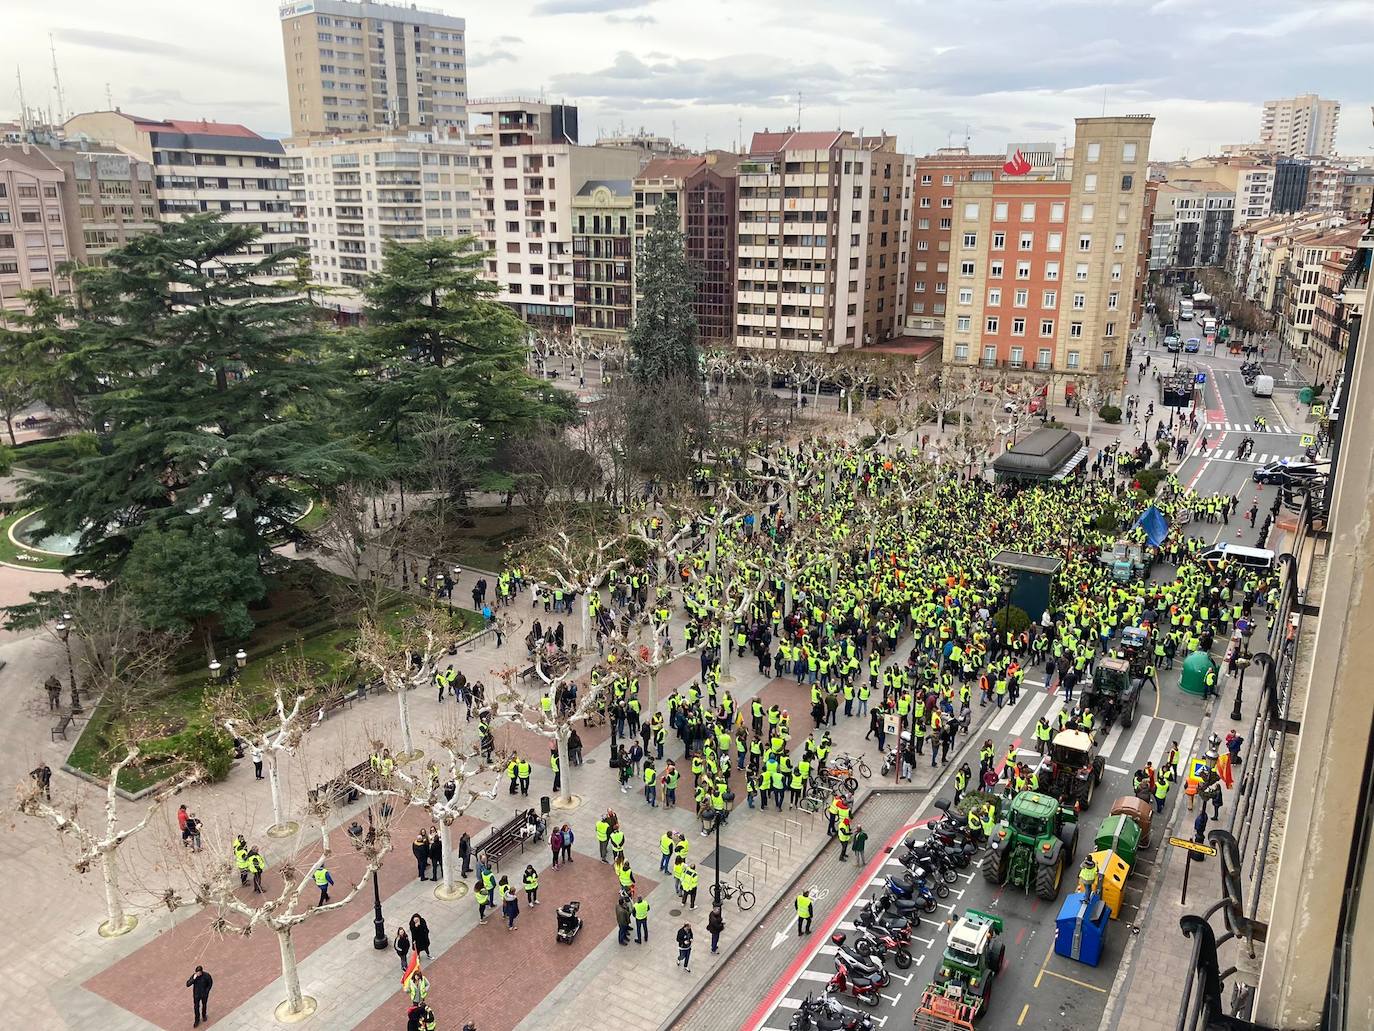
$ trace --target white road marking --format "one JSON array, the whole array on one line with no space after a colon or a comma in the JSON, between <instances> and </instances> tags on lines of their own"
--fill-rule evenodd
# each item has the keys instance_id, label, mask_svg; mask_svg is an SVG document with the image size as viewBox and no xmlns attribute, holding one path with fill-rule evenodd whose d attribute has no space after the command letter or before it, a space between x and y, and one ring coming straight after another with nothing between
<instances>
[{"instance_id":1,"label":"white road marking","mask_svg":"<svg viewBox=\"0 0 1374 1031\"><path fill-rule=\"evenodd\" d=\"M1126 745L1125 751L1112 756L1128 766L1134 762L1140 747L1149 729L1149 725L1154 718L1142 717L1137 719L1137 724Z\"/></svg>"}]
</instances>

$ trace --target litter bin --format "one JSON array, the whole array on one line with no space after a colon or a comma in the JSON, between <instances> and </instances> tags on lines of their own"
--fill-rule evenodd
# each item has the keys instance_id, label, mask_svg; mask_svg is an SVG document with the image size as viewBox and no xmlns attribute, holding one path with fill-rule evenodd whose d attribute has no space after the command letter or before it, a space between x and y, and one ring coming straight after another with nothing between
<instances>
[{"instance_id":1,"label":"litter bin","mask_svg":"<svg viewBox=\"0 0 1374 1031\"><path fill-rule=\"evenodd\" d=\"M1095 849L1113 851L1130 867L1134 866L1141 833L1141 829L1133 819L1125 815L1111 815L1103 820L1098 829L1094 839Z\"/></svg>"},{"instance_id":2,"label":"litter bin","mask_svg":"<svg viewBox=\"0 0 1374 1031\"><path fill-rule=\"evenodd\" d=\"M1196 651L1189 655L1182 663L1182 671L1179 683L1181 690L1186 693L1202 697L1206 691L1205 677L1212 663L1210 656L1206 652Z\"/></svg>"},{"instance_id":3,"label":"litter bin","mask_svg":"<svg viewBox=\"0 0 1374 1031\"><path fill-rule=\"evenodd\" d=\"M1112 919L1119 918L1125 882L1129 872L1129 865L1117 854L1109 850L1101 850L1090 853L1098 866L1101 897L1110 913Z\"/></svg>"},{"instance_id":4,"label":"litter bin","mask_svg":"<svg viewBox=\"0 0 1374 1031\"><path fill-rule=\"evenodd\" d=\"M1055 952L1060 955L1096 967L1100 960L1105 941L1106 929L1110 920L1110 912L1099 896L1086 897L1082 892L1068 895L1056 919Z\"/></svg>"},{"instance_id":5,"label":"litter bin","mask_svg":"<svg viewBox=\"0 0 1374 1031\"><path fill-rule=\"evenodd\" d=\"M1299 391L1298 398L1301 404L1309 404L1312 402L1314 394L1312 388L1308 387L1304 387Z\"/></svg>"}]
</instances>

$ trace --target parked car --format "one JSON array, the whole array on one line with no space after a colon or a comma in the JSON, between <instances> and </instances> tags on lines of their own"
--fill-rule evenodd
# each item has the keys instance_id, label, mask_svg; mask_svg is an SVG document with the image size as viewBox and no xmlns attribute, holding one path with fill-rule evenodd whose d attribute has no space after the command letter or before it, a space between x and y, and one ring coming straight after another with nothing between
<instances>
[{"instance_id":1,"label":"parked car","mask_svg":"<svg viewBox=\"0 0 1374 1031\"><path fill-rule=\"evenodd\" d=\"M1180 351L1181 345L1178 335L1170 334L1165 336L1164 343L1166 350L1172 353L1176 353Z\"/></svg>"},{"instance_id":2,"label":"parked car","mask_svg":"<svg viewBox=\"0 0 1374 1031\"><path fill-rule=\"evenodd\" d=\"M1196 337L1189 337L1184 345L1184 353L1198 353L1201 342L1200 338Z\"/></svg>"},{"instance_id":3,"label":"parked car","mask_svg":"<svg viewBox=\"0 0 1374 1031\"><path fill-rule=\"evenodd\" d=\"M1330 461L1311 461L1292 459L1283 459L1255 469L1252 474L1255 482L1262 484L1277 484L1283 486L1320 479L1330 475Z\"/></svg>"}]
</instances>

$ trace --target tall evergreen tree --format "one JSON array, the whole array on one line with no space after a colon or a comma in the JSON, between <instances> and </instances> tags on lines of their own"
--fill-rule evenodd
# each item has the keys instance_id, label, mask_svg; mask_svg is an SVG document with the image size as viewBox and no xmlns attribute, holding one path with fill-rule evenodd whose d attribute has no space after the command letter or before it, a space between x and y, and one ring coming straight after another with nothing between
<instances>
[{"instance_id":1,"label":"tall evergreen tree","mask_svg":"<svg viewBox=\"0 0 1374 1031\"><path fill-rule=\"evenodd\" d=\"M300 486L325 494L343 481L378 473L374 462L336 432L342 372L323 360L322 341L306 304L288 282L296 252L254 253L257 230L205 216L167 225L110 253L106 267L79 270L74 343L69 349L99 378L101 390L82 400L99 435L99 453L67 469L47 471L24 486L27 500L42 507L48 527L82 535L70 566L113 579L146 528L185 529L220 511L237 531L226 538L239 554L261 560L276 535L299 536L292 523Z\"/></svg>"},{"instance_id":2,"label":"tall evergreen tree","mask_svg":"<svg viewBox=\"0 0 1374 1031\"><path fill-rule=\"evenodd\" d=\"M643 249L637 260L636 285L640 298L628 339L632 362L632 375L641 383L660 382L680 376L695 378L698 374L697 325L694 309L697 275L686 254L676 201L670 196L659 203L644 239Z\"/></svg>"},{"instance_id":3,"label":"tall evergreen tree","mask_svg":"<svg viewBox=\"0 0 1374 1031\"><path fill-rule=\"evenodd\" d=\"M423 458L422 438L438 414L451 425L463 426L470 435L474 469L487 464L500 440L538 421L563 421L570 413L569 399L526 374L525 328L518 318L495 298L497 287L479 277L484 255L471 247L471 239L433 239L410 245L386 243L382 267L366 287L366 328L351 342L358 411L364 430L397 465L402 476Z\"/></svg>"}]
</instances>

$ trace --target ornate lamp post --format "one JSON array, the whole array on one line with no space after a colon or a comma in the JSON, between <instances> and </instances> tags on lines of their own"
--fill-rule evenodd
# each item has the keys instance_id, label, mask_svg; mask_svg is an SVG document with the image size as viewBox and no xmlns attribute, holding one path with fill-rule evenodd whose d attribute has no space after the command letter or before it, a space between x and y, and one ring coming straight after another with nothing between
<instances>
[{"instance_id":1,"label":"ornate lamp post","mask_svg":"<svg viewBox=\"0 0 1374 1031\"><path fill-rule=\"evenodd\" d=\"M74 667L69 639L71 628L72 614L64 613L55 628L59 638L64 644L66 652L69 674L71 701L71 715L80 715L84 711L80 700L77 682L74 673Z\"/></svg>"}]
</instances>

